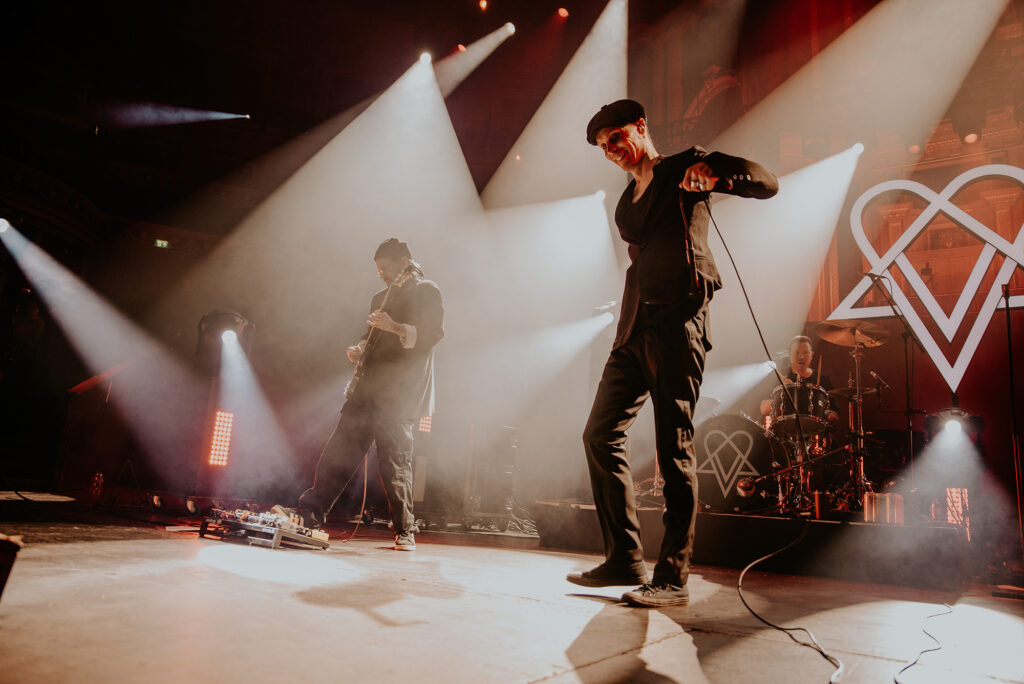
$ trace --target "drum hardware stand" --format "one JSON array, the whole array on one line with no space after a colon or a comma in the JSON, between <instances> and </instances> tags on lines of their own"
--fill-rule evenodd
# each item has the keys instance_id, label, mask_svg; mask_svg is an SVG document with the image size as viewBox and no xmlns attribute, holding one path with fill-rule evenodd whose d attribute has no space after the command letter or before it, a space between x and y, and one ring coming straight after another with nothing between
<instances>
[{"instance_id":1,"label":"drum hardware stand","mask_svg":"<svg viewBox=\"0 0 1024 684\"><path fill-rule=\"evenodd\" d=\"M661 473L658 456L656 451L654 461L654 473L652 477L635 484L634 488L637 497L663 497L663 491L665 482L661 475Z\"/></svg>"},{"instance_id":2,"label":"drum hardware stand","mask_svg":"<svg viewBox=\"0 0 1024 684\"><path fill-rule=\"evenodd\" d=\"M865 445L864 438L863 409L863 397L861 379L861 362L864 347L861 343L857 342L850 354L854 361L855 373L854 371L855 391L852 400L855 406L853 414L855 422L854 428L853 469L854 490L858 501L863 503L864 495L873 489L871 484L867 481L864 470Z\"/></svg>"},{"instance_id":3,"label":"drum hardware stand","mask_svg":"<svg viewBox=\"0 0 1024 684\"><path fill-rule=\"evenodd\" d=\"M777 479L779 484L779 510L787 511L800 515L813 511L815 502L813 493L809 487L810 466L815 463L842 451L846 448L840 447L815 456L805 457L794 464L765 474L755 478L742 478L736 482L736 491L739 496L746 498L753 494L757 483L771 479ZM785 477L792 473L796 473L796 487L791 489L791 496L783 492L783 482L792 479ZM786 498L790 499L787 504Z\"/></svg>"}]
</instances>

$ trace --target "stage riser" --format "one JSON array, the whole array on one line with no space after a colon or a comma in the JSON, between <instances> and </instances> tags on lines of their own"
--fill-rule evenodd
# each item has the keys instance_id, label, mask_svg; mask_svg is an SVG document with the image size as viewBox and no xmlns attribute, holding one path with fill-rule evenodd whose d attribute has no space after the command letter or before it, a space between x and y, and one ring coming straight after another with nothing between
<instances>
[{"instance_id":1,"label":"stage riser","mask_svg":"<svg viewBox=\"0 0 1024 684\"><path fill-rule=\"evenodd\" d=\"M956 589L968 579L968 545L961 530L952 527L912 526L803 520L701 512L697 518L693 563L739 568L784 546L798 537L807 526L806 536L794 547L758 565L756 570L928 588ZM603 554L603 542L594 506L538 503L531 510L538 525L541 546L546 547ZM663 534L660 509L640 510L641 535L648 559L656 558Z\"/></svg>"}]
</instances>

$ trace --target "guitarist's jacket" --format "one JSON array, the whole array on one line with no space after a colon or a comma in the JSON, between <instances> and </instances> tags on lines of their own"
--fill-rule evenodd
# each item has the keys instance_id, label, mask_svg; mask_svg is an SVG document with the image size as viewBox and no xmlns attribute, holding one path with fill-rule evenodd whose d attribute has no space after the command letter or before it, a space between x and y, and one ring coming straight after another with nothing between
<instances>
[{"instance_id":1,"label":"guitarist's jacket","mask_svg":"<svg viewBox=\"0 0 1024 684\"><path fill-rule=\"evenodd\" d=\"M433 281L414 276L393 292L385 310L396 322L406 326L402 336L389 333L381 334L372 347L371 354L366 360L365 373L353 398L362 401L369 401L395 418L413 420L433 414L434 384L434 348L444 335L443 325L444 311L440 290ZM385 287L371 298L370 312L378 309L387 291ZM359 343L364 344L369 332L369 327Z\"/></svg>"}]
</instances>

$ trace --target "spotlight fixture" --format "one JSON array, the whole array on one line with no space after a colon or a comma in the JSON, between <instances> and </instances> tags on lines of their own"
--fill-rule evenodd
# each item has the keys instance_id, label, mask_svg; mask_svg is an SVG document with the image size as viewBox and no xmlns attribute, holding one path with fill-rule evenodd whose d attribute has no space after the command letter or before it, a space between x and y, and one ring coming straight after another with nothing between
<instances>
[{"instance_id":1,"label":"spotlight fixture","mask_svg":"<svg viewBox=\"0 0 1024 684\"><path fill-rule=\"evenodd\" d=\"M864 144L859 142L852 145L852 149L855 154L859 155L863 153L865 149Z\"/></svg>"},{"instance_id":2,"label":"spotlight fixture","mask_svg":"<svg viewBox=\"0 0 1024 684\"><path fill-rule=\"evenodd\" d=\"M211 374L219 371L221 355L221 342L227 340L225 333L230 332L236 336L243 349L248 349L255 326L243 315L235 311L217 310L208 313L199 320L195 356L199 366Z\"/></svg>"},{"instance_id":3,"label":"spotlight fixture","mask_svg":"<svg viewBox=\"0 0 1024 684\"><path fill-rule=\"evenodd\" d=\"M237 333L233 330L225 330L221 335L222 341L227 342L232 342L237 341L238 337Z\"/></svg>"},{"instance_id":4,"label":"spotlight fixture","mask_svg":"<svg viewBox=\"0 0 1024 684\"><path fill-rule=\"evenodd\" d=\"M602 189L603 190L598 190L595 194L597 198L601 201L604 201L606 194L604 190Z\"/></svg>"},{"instance_id":5,"label":"spotlight fixture","mask_svg":"<svg viewBox=\"0 0 1024 684\"><path fill-rule=\"evenodd\" d=\"M427 52L423 52L419 58L421 63L427 64L431 63L431 55Z\"/></svg>"},{"instance_id":6,"label":"spotlight fixture","mask_svg":"<svg viewBox=\"0 0 1024 684\"><path fill-rule=\"evenodd\" d=\"M479 8L483 11L487 11L486 10L488 6L488 1L486 0L479 0L478 4Z\"/></svg>"},{"instance_id":7,"label":"spotlight fixture","mask_svg":"<svg viewBox=\"0 0 1024 684\"><path fill-rule=\"evenodd\" d=\"M515 25L510 22L509 22L505 24L505 28L509 35L513 35L516 31Z\"/></svg>"},{"instance_id":8,"label":"spotlight fixture","mask_svg":"<svg viewBox=\"0 0 1024 684\"><path fill-rule=\"evenodd\" d=\"M4 233L9 229L11 225L6 219L0 218L0 233Z\"/></svg>"},{"instance_id":9,"label":"spotlight fixture","mask_svg":"<svg viewBox=\"0 0 1024 684\"><path fill-rule=\"evenodd\" d=\"M959 100L951 107L950 118L953 130L965 144L972 144L978 141L982 130L986 122L986 112L983 104L972 92Z\"/></svg>"},{"instance_id":10,"label":"spotlight fixture","mask_svg":"<svg viewBox=\"0 0 1024 684\"><path fill-rule=\"evenodd\" d=\"M558 16L564 19L568 17L569 16L569 12L566 8L562 7L557 10L557 12Z\"/></svg>"},{"instance_id":11,"label":"spotlight fixture","mask_svg":"<svg viewBox=\"0 0 1024 684\"><path fill-rule=\"evenodd\" d=\"M467 49L465 45L460 43L456 46L457 51L461 52L465 52Z\"/></svg>"},{"instance_id":12,"label":"spotlight fixture","mask_svg":"<svg viewBox=\"0 0 1024 684\"><path fill-rule=\"evenodd\" d=\"M925 429L932 437L940 432L948 434L964 433L977 435L984 429L984 419L979 416L973 416L966 411L957 407L953 407L938 411L925 417L924 424Z\"/></svg>"}]
</instances>

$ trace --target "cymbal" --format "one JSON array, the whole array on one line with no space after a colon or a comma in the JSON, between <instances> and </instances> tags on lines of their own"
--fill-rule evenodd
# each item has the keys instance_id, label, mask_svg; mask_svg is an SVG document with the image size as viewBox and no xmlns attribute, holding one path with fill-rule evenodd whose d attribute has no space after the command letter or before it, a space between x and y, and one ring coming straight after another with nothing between
<instances>
[{"instance_id":1,"label":"cymbal","mask_svg":"<svg viewBox=\"0 0 1024 684\"><path fill-rule=\"evenodd\" d=\"M814 333L821 338L834 344L851 347L859 346L866 347L876 347L885 344L889 338L889 333L884 329L876 324L854 320L829 320L820 322L814 326Z\"/></svg>"},{"instance_id":2,"label":"cymbal","mask_svg":"<svg viewBox=\"0 0 1024 684\"><path fill-rule=\"evenodd\" d=\"M840 396L850 400L856 393L856 388L852 387L842 387L827 391L830 396ZM863 396L875 394L879 391L876 387L862 387L860 394Z\"/></svg>"}]
</instances>

